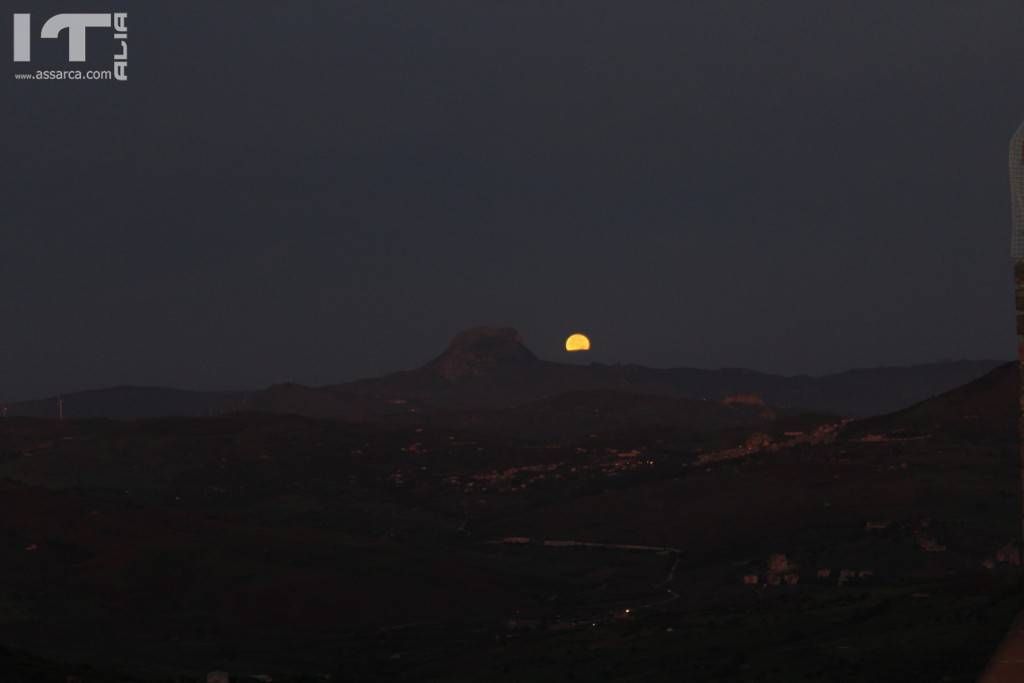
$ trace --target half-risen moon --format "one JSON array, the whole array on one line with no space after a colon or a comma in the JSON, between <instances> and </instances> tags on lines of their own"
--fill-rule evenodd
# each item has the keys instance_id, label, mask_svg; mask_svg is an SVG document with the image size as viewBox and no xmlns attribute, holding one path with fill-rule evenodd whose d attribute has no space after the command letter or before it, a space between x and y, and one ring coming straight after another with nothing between
<instances>
[{"instance_id":1,"label":"half-risen moon","mask_svg":"<svg viewBox=\"0 0 1024 683\"><path fill-rule=\"evenodd\" d=\"M589 351L591 347L590 339L586 335L579 333L574 333L567 338L565 344L566 351L571 352Z\"/></svg>"}]
</instances>

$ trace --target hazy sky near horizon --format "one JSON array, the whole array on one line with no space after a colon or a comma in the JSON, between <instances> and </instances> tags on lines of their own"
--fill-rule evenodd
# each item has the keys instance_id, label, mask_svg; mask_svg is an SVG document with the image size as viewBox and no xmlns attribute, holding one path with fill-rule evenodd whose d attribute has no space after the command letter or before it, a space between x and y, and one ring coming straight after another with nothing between
<instances>
[{"instance_id":1,"label":"hazy sky near horizon","mask_svg":"<svg viewBox=\"0 0 1024 683\"><path fill-rule=\"evenodd\" d=\"M1018 0L781 1L429 0L150 2L121 2L129 13L129 83L14 82L13 73L26 69L7 60L0 212L0 400L123 383L206 388L255 387L286 380L323 384L419 365L438 353L459 329L485 323L516 326L542 358L562 358L561 341L572 330L591 334L594 360L807 373L954 358L1010 358L1014 352L1006 143L1024 115L1024 9ZM64 4L34 0L12 8L42 19L59 11L111 11L97 0ZM66 49L64 41L35 41L33 55L43 62ZM89 32L90 64L112 46ZM3 50L11 56L10 28L0 31Z\"/></svg>"}]
</instances>

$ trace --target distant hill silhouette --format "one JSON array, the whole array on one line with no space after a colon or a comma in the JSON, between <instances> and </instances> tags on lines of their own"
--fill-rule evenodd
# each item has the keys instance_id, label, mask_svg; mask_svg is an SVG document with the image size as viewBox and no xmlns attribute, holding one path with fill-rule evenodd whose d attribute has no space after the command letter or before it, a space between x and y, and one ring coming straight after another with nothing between
<instances>
[{"instance_id":1,"label":"distant hill silhouette","mask_svg":"<svg viewBox=\"0 0 1024 683\"><path fill-rule=\"evenodd\" d=\"M461 332L441 356L421 368L339 385L329 389L382 399L405 399L450 409L503 408L575 391L616 391L656 396L720 401L731 396L747 394L759 397L764 403L793 412L827 412L842 415L863 416L896 410L970 381L998 366L1000 361L955 361L912 366L854 370L822 377L773 375L744 369L651 368L638 365L571 365L540 360L526 348L519 334L512 329L481 327Z\"/></svg>"},{"instance_id":2,"label":"distant hill silhouette","mask_svg":"<svg viewBox=\"0 0 1024 683\"><path fill-rule=\"evenodd\" d=\"M855 422L848 429L849 433L869 434L938 435L957 438L968 438L975 441L984 440L1012 441L1016 436L1020 410L1018 405L1019 381L1018 363L1011 362L1002 365L974 381L896 412Z\"/></svg>"},{"instance_id":3,"label":"distant hill silhouette","mask_svg":"<svg viewBox=\"0 0 1024 683\"><path fill-rule=\"evenodd\" d=\"M479 327L459 333L441 355L420 368L324 387L285 384L251 392L196 392L157 388L123 387L64 395L65 417L138 418L160 416L200 416L241 411L259 411L362 421L439 412L507 409L574 392L605 392L719 402L731 396L757 397L767 405L788 413L815 412L858 417L889 413L971 381L1000 365L998 361L953 361L905 367L888 367L856 370L818 377L773 375L742 369L651 368L638 365L568 364L539 360L513 328ZM57 398L9 404L9 415L52 417L57 414Z\"/></svg>"},{"instance_id":4,"label":"distant hill silhouette","mask_svg":"<svg viewBox=\"0 0 1024 683\"><path fill-rule=\"evenodd\" d=\"M236 411L244 406L245 393L239 392L206 392L157 387L118 386L109 388L71 393L63 396L14 403L7 406L7 414L13 416L42 417L57 417L60 399L64 400L64 416L70 418L100 418L137 419L168 416L199 417Z\"/></svg>"}]
</instances>

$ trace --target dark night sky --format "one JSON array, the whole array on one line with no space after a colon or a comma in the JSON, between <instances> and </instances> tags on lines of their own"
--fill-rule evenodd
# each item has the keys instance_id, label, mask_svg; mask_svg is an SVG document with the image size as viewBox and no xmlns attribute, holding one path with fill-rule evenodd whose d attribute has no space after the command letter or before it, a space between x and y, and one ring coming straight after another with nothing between
<instances>
[{"instance_id":1,"label":"dark night sky","mask_svg":"<svg viewBox=\"0 0 1024 683\"><path fill-rule=\"evenodd\" d=\"M253 387L284 380L323 384L421 364L465 326L492 322L517 326L540 356L556 358L564 335L578 327L593 335L596 360L819 373L859 366L1013 356L1006 143L1024 113L1024 9L1018 0L784 1L422 0L179 2L152 1L120 4L129 11L129 84L13 82L8 11L1 36L6 60L0 239L0 399L123 383L209 388ZM111 11L98 0L59 3L20 0L9 12ZM90 57L111 46L90 39Z\"/></svg>"}]
</instances>

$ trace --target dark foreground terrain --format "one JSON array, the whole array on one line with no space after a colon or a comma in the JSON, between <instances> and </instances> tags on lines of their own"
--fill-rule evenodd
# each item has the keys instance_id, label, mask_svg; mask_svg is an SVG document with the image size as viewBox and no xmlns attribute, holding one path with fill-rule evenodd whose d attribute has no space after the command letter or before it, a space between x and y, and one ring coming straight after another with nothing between
<instances>
[{"instance_id":1,"label":"dark foreground terrain","mask_svg":"<svg viewBox=\"0 0 1024 683\"><path fill-rule=\"evenodd\" d=\"M786 416L752 400L700 402L606 391L577 392L504 410L365 423L255 413L128 422L7 417L0 423L0 681L61 681L196 680L214 669L281 680L536 681L974 681L1021 606L1016 541L1020 503L1014 432L1015 367L1004 366L977 382L896 414L855 422L827 416Z\"/></svg>"}]
</instances>

